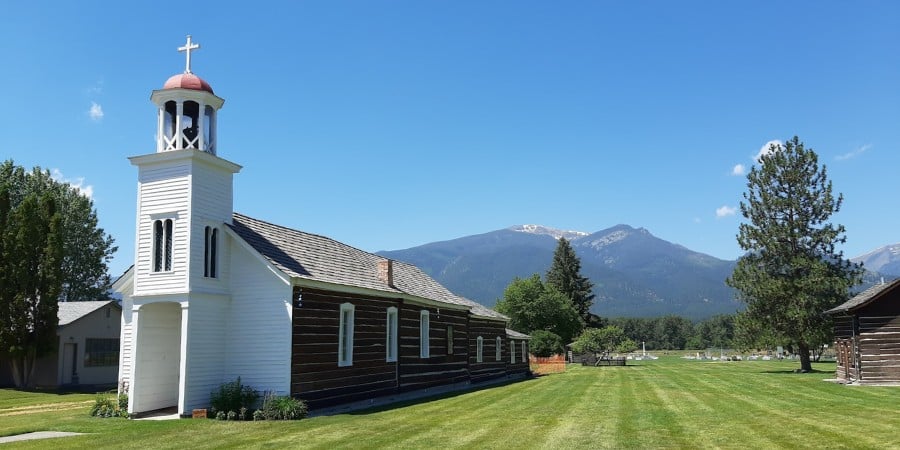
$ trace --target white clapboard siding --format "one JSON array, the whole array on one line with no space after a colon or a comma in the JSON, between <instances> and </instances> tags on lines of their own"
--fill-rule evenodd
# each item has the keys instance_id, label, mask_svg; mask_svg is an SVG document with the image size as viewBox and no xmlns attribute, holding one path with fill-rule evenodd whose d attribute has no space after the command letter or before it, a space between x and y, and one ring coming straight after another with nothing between
<instances>
[{"instance_id":1,"label":"white clapboard siding","mask_svg":"<svg viewBox=\"0 0 900 450\"><path fill-rule=\"evenodd\" d=\"M192 295L189 302L188 313L188 345L185 371L186 383L185 387L184 414L190 413L194 408L204 408L209 406L211 392L224 382L224 374L226 353L225 348L225 339L228 332L226 324L229 300L226 296Z\"/></svg>"},{"instance_id":2,"label":"white clapboard siding","mask_svg":"<svg viewBox=\"0 0 900 450\"><path fill-rule=\"evenodd\" d=\"M184 292L187 288L188 248L190 226L190 195L191 173L190 165L183 162L176 164L170 164L147 167L141 167L139 175L138 200L138 231L135 264L135 293L139 295ZM174 219L172 268L171 272L152 273L153 229L153 219L163 216Z\"/></svg>"},{"instance_id":3,"label":"white clapboard siding","mask_svg":"<svg viewBox=\"0 0 900 450\"><path fill-rule=\"evenodd\" d=\"M232 245L231 286L232 297L227 338L229 351L227 372L232 380L240 375L242 382L259 390L272 390L282 395L289 395L290 385L291 338L291 288L289 284L277 276L254 255L238 245Z\"/></svg>"},{"instance_id":4,"label":"white clapboard siding","mask_svg":"<svg viewBox=\"0 0 900 450\"><path fill-rule=\"evenodd\" d=\"M191 290L199 290L205 292L224 292L229 283L230 261L224 228L226 223L230 223L232 215L232 173L201 164L197 164L192 169L191 234L191 275L190 282ZM205 240L205 230L207 226L219 228L218 239L217 278L204 278Z\"/></svg>"},{"instance_id":5,"label":"white clapboard siding","mask_svg":"<svg viewBox=\"0 0 900 450\"><path fill-rule=\"evenodd\" d=\"M119 384L120 393L128 393L131 382L133 347L132 306L133 302L130 296L124 296L122 302L122 308L120 336Z\"/></svg>"}]
</instances>

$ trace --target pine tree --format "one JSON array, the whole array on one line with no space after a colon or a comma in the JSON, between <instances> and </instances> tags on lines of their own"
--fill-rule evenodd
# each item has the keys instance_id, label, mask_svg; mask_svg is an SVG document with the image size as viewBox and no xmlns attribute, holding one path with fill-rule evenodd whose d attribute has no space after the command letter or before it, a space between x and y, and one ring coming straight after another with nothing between
<instances>
[{"instance_id":1,"label":"pine tree","mask_svg":"<svg viewBox=\"0 0 900 450\"><path fill-rule=\"evenodd\" d=\"M591 281L580 274L581 263L573 248L566 239L561 237L555 250L552 264L546 275L546 283L566 295L572 302L584 325L592 323L590 310L595 296L592 292L593 285Z\"/></svg>"},{"instance_id":2,"label":"pine tree","mask_svg":"<svg viewBox=\"0 0 900 450\"><path fill-rule=\"evenodd\" d=\"M825 344L832 329L831 320L822 313L846 300L850 287L860 282L862 267L844 259L842 251L836 250L836 245L846 242L844 225L829 223L830 217L839 210L843 200L842 195L834 196L825 166L819 166L817 154L795 137L781 146L772 146L769 153L760 158L761 167L753 167L748 175L748 189L740 205L742 216L749 221L741 224L737 238L740 247L748 253L739 260L727 283L738 290L738 297L748 305L739 322L758 330L770 331L773 336L797 347L801 360L801 371L811 371L810 346Z\"/></svg>"}]
</instances>

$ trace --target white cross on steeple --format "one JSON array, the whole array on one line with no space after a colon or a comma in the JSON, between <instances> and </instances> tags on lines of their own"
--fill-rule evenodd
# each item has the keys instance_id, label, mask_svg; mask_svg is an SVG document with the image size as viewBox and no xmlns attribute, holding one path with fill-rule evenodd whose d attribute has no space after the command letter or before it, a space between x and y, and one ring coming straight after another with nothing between
<instances>
[{"instance_id":1,"label":"white cross on steeple","mask_svg":"<svg viewBox=\"0 0 900 450\"><path fill-rule=\"evenodd\" d=\"M185 45L176 49L180 52L186 52L186 66L185 73L191 73L191 50L195 50L200 48L200 44L192 43L191 39L191 35L187 35L187 41Z\"/></svg>"}]
</instances>

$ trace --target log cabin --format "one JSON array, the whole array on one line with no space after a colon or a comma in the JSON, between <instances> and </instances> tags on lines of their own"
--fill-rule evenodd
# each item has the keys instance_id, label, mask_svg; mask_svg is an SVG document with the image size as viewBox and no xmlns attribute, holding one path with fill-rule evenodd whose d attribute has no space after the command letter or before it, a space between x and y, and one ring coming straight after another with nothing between
<instances>
[{"instance_id":1,"label":"log cabin","mask_svg":"<svg viewBox=\"0 0 900 450\"><path fill-rule=\"evenodd\" d=\"M855 296L846 302L826 312L832 316L834 322L835 348L837 355L836 379L840 382L862 384L900 384L900 279L876 285Z\"/></svg>"},{"instance_id":2,"label":"log cabin","mask_svg":"<svg viewBox=\"0 0 900 450\"><path fill-rule=\"evenodd\" d=\"M123 301L119 362L119 390L129 394L128 412L134 416L174 406L183 417L209 405L210 393L222 383L239 378L254 389L302 398L317 408L442 386L460 386L501 378L520 378L528 375L527 336L507 329L508 318L475 302L455 295L415 266L369 253L325 237L269 223L233 211L233 177L242 167L218 155L217 116L225 100L215 95L211 85L191 72L189 57L186 72L170 77L150 98L157 108L156 152L129 158L138 170L135 258L133 266L113 284ZM189 38L182 51L195 49Z\"/></svg>"}]
</instances>

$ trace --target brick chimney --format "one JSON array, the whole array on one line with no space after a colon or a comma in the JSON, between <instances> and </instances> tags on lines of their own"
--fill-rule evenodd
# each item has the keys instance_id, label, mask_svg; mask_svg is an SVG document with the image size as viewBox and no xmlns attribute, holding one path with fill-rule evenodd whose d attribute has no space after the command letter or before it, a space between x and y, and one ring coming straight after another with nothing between
<instances>
[{"instance_id":1,"label":"brick chimney","mask_svg":"<svg viewBox=\"0 0 900 450\"><path fill-rule=\"evenodd\" d=\"M389 287L394 287L393 276L393 260L388 259L378 261L377 271L377 275L379 280L386 283Z\"/></svg>"}]
</instances>

